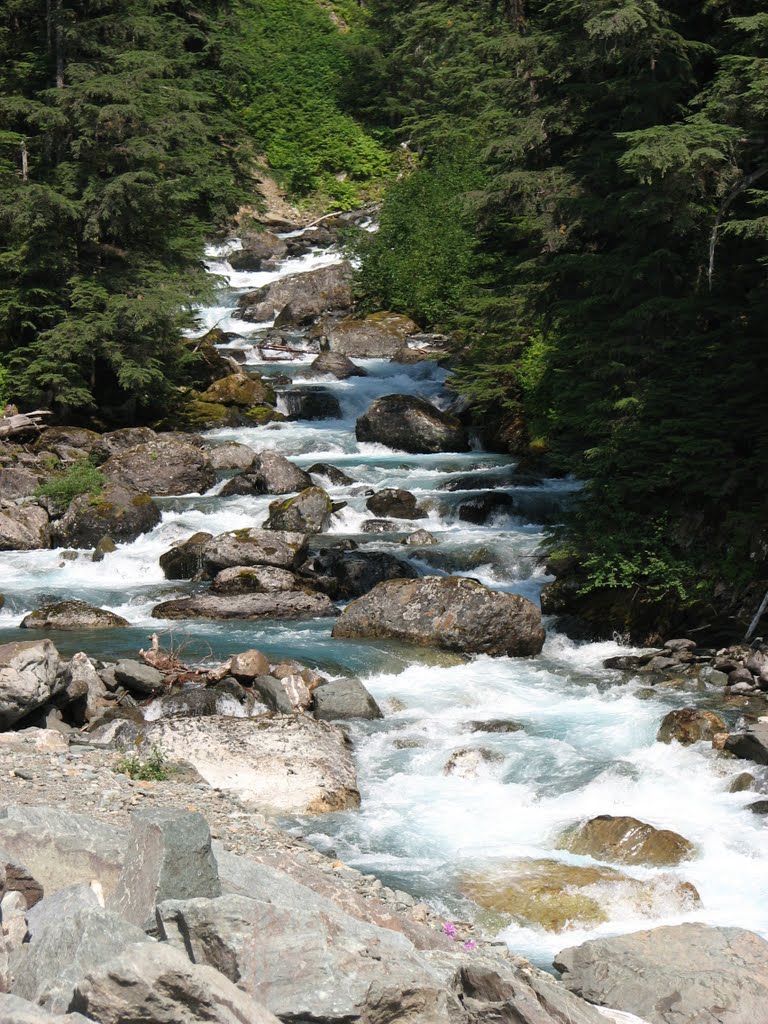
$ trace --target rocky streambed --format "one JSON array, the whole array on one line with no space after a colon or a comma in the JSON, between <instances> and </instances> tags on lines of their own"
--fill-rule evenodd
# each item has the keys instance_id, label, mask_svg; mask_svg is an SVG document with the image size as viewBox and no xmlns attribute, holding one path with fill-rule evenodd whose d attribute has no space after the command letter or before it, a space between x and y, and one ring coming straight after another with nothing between
<instances>
[{"instance_id":1,"label":"rocky streambed","mask_svg":"<svg viewBox=\"0 0 768 1024\"><path fill-rule=\"evenodd\" d=\"M124 885L120 902L99 904L94 929L116 927L111 913L161 939L172 963L157 959L158 989L199 991L205 964L285 1021L598 1020L575 995L669 1024L723 1005L722 1021L757 1020L765 986L768 903L764 873L765 657L760 646L714 651L674 638L663 650L642 652L611 643L574 643L538 612L539 594L548 581L539 553L546 528L578 484L541 478L490 450L446 386L442 340L391 314L355 317L347 270L329 232L285 232L212 249L211 269L227 280L218 307L201 312L211 332L191 342L210 378L165 430L125 429L101 435L75 427L36 431L0 451L0 565L4 598L0 628L0 769L20 838L0 829L10 878L33 876L51 900L65 881ZM118 1007L112 979L146 974L149 954L109 946L122 965L107 970L88 950L56 1003L46 1000L48 979L13 990L60 1012L74 1008L96 1020L154 1019L146 1007ZM152 865L187 854L172 843L204 826L139 811L202 813L217 837L219 892L209 850L206 885L176 888L125 865L124 851L152 844ZM55 837L99 828L43 811L33 829L23 808L49 804L112 826L112 865L96 871L93 850L78 876L53 871L68 841ZM63 467L87 454L100 471L103 489L64 503L35 493L55 460ZM216 988L222 1006L187 1018L171 999L159 1020L260 1020L261 1011ZM292 959L298 939L311 945L314 978L351 978L343 992L302 994ZM34 922L11 883L7 903L32 938L8 947L9 977L34 953ZM125 758L149 761L158 751L165 779L129 780ZM640 989L610 970L595 972L594 963L629 963L646 978ZM520 954L564 972L565 987L514 959ZM277 949L273 966L255 967L253 944ZM707 989L694 980L716 962L724 982ZM632 948L613 936L647 931ZM701 966L682 964L684 949L695 950ZM227 881L241 874L253 882L250 891Z\"/></svg>"}]
</instances>

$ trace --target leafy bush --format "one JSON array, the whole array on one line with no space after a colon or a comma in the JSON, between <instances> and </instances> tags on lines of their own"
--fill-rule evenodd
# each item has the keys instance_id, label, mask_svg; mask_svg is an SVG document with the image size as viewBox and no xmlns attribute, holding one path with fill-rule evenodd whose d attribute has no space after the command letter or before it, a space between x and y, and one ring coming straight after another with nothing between
<instances>
[{"instance_id":1,"label":"leafy bush","mask_svg":"<svg viewBox=\"0 0 768 1024\"><path fill-rule=\"evenodd\" d=\"M7 367L0 365L0 412L7 405L10 400L10 388L11 374Z\"/></svg>"},{"instance_id":2,"label":"leafy bush","mask_svg":"<svg viewBox=\"0 0 768 1024\"><path fill-rule=\"evenodd\" d=\"M165 756L157 746L153 746L148 756L143 759L134 754L125 756L116 766L116 771L126 775L131 779L143 781L164 781L168 779L170 774Z\"/></svg>"},{"instance_id":3,"label":"leafy bush","mask_svg":"<svg viewBox=\"0 0 768 1024\"><path fill-rule=\"evenodd\" d=\"M42 485L35 492L37 496L50 498L58 504L67 505L75 498L84 494L99 495L105 486L106 480L102 472L95 467L89 460L81 460L62 470L57 471Z\"/></svg>"}]
</instances>

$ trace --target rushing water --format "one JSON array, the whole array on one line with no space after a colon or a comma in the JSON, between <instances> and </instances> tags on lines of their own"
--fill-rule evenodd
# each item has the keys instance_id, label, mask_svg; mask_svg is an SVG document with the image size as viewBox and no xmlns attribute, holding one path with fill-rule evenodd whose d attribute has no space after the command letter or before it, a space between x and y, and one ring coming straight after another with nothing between
<instances>
[{"instance_id":1,"label":"rushing water","mask_svg":"<svg viewBox=\"0 0 768 1024\"><path fill-rule=\"evenodd\" d=\"M557 934L499 919L495 924L512 948L548 966L555 951L591 936L686 920L744 926L768 935L768 881L764 868L768 831L745 807L755 795L728 793L729 780L746 766L720 758L703 744L687 749L654 741L659 722L670 708L693 704L716 706L717 695L657 687L602 668L602 660L620 650L616 643L576 645L551 631L541 657L533 659L478 658L464 664L381 642L334 641L331 620L298 623L174 623L175 639L190 635L189 654L222 656L255 645L276 657L290 656L333 672L360 675L386 712L383 721L352 725L363 801L361 811L290 823L318 845L395 886L432 900L449 916L467 918L474 912L459 890L463 873L516 857L554 858L564 863L588 864L592 861L553 849L558 833L572 822L601 814L628 814L683 834L697 845L697 857L675 869L629 869L628 874L645 881L669 874L697 886L702 907L684 910L661 896L640 906L605 889L601 896L610 920L591 930L575 928ZM211 251L210 270L225 279L218 306L200 311L203 325L237 333L251 368L263 374L285 373L304 386L319 386L337 395L343 415L337 420L272 424L266 427L211 431L210 441L237 440L257 449L274 448L305 467L322 460L341 468L357 481L349 487L328 486L331 495L349 504L336 518L331 534L409 558L422 573L457 572L536 600L545 579L534 557L543 526L575 485L567 481L545 481L539 486L502 486L516 498L520 516L498 515L486 526L472 526L458 519L458 505L479 492L441 490L441 485L470 472L494 485L515 467L511 459L481 451L418 457L354 440L354 420L377 395L416 393L445 406L444 371L430 363L407 367L374 360L361 361L370 376L342 382L310 376L311 357L264 363L259 341L270 324L248 325L231 316L237 295L286 274L315 269L340 259L333 250L286 261L277 273L233 273L224 247ZM209 494L159 499L164 518L152 533L94 563L86 551L71 559L58 550L0 554L5 607L0 612L0 640L19 638L18 620L47 597L76 597L116 611L130 621L132 629L55 637L63 654L83 648L96 657L132 654L160 624L149 615L156 602L186 593L191 585L164 580L158 557L175 541L201 529L214 533L262 523L270 498L217 497L218 484ZM401 486L415 493L430 515L403 531L424 527L439 537L439 546L416 550L400 546L401 536L360 535L367 490ZM442 773L451 752L469 746L492 751L501 756L472 779ZM470 721L510 717L524 727L513 733L470 732Z\"/></svg>"}]
</instances>

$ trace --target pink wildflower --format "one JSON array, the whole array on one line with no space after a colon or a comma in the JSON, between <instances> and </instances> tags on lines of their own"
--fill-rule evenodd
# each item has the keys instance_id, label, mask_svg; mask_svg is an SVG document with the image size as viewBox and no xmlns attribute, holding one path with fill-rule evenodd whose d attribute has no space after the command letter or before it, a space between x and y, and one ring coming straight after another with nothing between
<instances>
[{"instance_id":1,"label":"pink wildflower","mask_svg":"<svg viewBox=\"0 0 768 1024\"><path fill-rule=\"evenodd\" d=\"M443 926L443 932L449 937L455 939L457 934L457 930L455 925L451 921L446 921Z\"/></svg>"},{"instance_id":2,"label":"pink wildflower","mask_svg":"<svg viewBox=\"0 0 768 1024\"><path fill-rule=\"evenodd\" d=\"M470 939L463 943L463 949L466 951L472 951L477 949L478 943L474 940Z\"/></svg>"}]
</instances>

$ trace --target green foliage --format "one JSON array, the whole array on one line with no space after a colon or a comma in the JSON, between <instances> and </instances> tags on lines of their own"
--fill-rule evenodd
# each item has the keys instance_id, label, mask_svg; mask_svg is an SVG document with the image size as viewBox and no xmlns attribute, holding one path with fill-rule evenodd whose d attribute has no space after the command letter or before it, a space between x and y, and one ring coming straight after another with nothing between
<instances>
[{"instance_id":1,"label":"green foliage","mask_svg":"<svg viewBox=\"0 0 768 1024\"><path fill-rule=\"evenodd\" d=\"M11 392L11 374L8 368L0 365L0 412L7 405L10 400Z\"/></svg>"},{"instance_id":2,"label":"green foliage","mask_svg":"<svg viewBox=\"0 0 768 1024\"><path fill-rule=\"evenodd\" d=\"M115 771L135 780L146 781L166 781L170 776L167 760L160 748L154 745L147 757L141 758L135 754L126 756L119 761L115 767Z\"/></svg>"},{"instance_id":3,"label":"green foliage","mask_svg":"<svg viewBox=\"0 0 768 1024\"><path fill-rule=\"evenodd\" d=\"M84 459L76 462L64 469L56 471L34 492L37 496L49 498L63 507L67 507L73 499L84 494L90 494L95 497L99 495L105 486L106 480L102 472L88 460Z\"/></svg>"},{"instance_id":4,"label":"green foliage","mask_svg":"<svg viewBox=\"0 0 768 1024\"><path fill-rule=\"evenodd\" d=\"M221 52L223 74L217 87L270 167L288 191L300 196L314 193L323 205L339 209L353 208L368 189L388 176L393 162L389 152L340 107L341 87L349 71L347 44L338 26L360 21L360 9L354 4L329 3L321 6L314 0L242 0L219 18L215 37Z\"/></svg>"}]
</instances>

